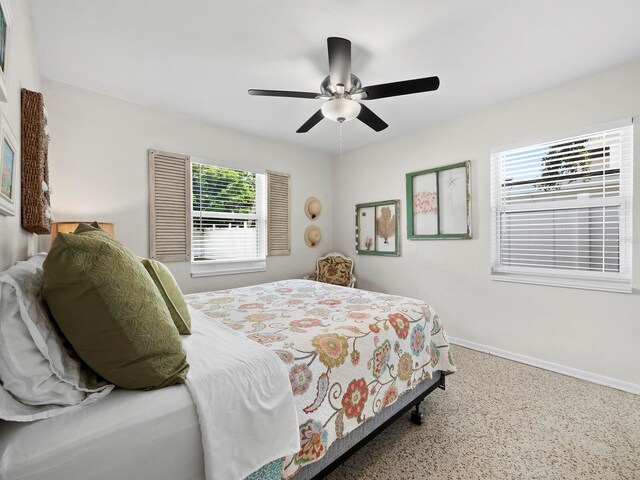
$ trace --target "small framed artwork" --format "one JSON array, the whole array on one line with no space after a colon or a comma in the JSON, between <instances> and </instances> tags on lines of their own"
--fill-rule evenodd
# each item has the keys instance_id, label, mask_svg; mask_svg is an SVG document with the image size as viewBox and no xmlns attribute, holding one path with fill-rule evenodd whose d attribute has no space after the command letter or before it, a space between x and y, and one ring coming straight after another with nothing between
<instances>
[{"instance_id":1,"label":"small framed artwork","mask_svg":"<svg viewBox=\"0 0 640 480\"><path fill-rule=\"evenodd\" d=\"M408 223L407 228L408 239L471 239L471 201L470 178L470 161L463 162L436 168L406 174L407 206Z\"/></svg>"},{"instance_id":2,"label":"small framed artwork","mask_svg":"<svg viewBox=\"0 0 640 480\"><path fill-rule=\"evenodd\" d=\"M15 216L15 205L19 151L18 146L18 142L7 121L3 115L0 128L0 214L7 216Z\"/></svg>"},{"instance_id":3,"label":"small framed artwork","mask_svg":"<svg viewBox=\"0 0 640 480\"><path fill-rule=\"evenodd\" d=\"M356 205L356 250L358 254L370 255L399 256L399 200L391 200L387 201L365 203Z\"/></svg>"},{"instance_id":4,"label":"small framed artwork","mask_svg":"<svg viewBox=\"0 0 640 480\"><path fill-rule=\"evenodd\" d=\"M8 0L0 0L0 101L6 102L8 98L7 93L7 79L8 49L10 41L11 25L11 16L10 14Z\"/></svg>"}]
</instances>

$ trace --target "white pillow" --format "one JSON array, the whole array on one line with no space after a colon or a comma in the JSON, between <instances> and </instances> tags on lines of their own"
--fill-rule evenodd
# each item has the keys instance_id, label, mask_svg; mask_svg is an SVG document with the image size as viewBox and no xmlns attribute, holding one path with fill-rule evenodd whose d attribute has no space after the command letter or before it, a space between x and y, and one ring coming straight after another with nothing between
<instances>
[{"instance_id":1,"label":"white pillow","mask_svg":"<svg viewBox=\"0 0 640 480\"><path fill-rule=\"evenodd\" d=\"M19 262L5 272L0 273L0 380L2 387L0 394L0 418L7 420L26 421L53 416L95 401L109 393L115 387L97 381L95 374L85 367L68 347L51 318L42 296L43 273L42 266L46 254L39 254L24 262Z\"/></svg>"}]
</instances>

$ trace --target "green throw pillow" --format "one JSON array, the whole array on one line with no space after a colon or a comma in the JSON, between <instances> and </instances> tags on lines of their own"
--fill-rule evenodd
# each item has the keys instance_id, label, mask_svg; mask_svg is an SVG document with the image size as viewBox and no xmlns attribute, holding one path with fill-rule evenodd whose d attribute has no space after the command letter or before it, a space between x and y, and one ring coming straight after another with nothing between
<instances>
[{"instance_id":1,"label":"green throw pillow","mask_svg":"<svg viewBox=\"0 0 640 480\"><path fill-rule=\"evenodd\" d=\"M83 224L75 234L58 234L44 263L44 295L55 321L81 358L97 373L109 382L127 389L153 389L184 382L189 368L179 335L161 295L138 258L118 241L102 230Z\"/></svg>"},{"instance_id":2,"label":"green throw pillow","mask_svg":"<svg viewBox=\"0 0 640 480\"><path fill-rule=\"evenodd\" d=\"M170 271L165 265L155 260L149 259L141 259L142 263L151 277L159 291L165 303L168 308L174 323L180 334L187 335L191 335L191 320L186 301L180 288Z\"/></svg>"}]
</instances>

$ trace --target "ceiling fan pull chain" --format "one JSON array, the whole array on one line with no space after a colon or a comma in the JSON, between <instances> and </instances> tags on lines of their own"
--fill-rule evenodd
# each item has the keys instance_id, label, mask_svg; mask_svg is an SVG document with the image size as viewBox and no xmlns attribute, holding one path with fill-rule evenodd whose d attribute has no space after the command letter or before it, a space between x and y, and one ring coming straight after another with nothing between
<instances>
[{"instance_id":1,"label":"ceiling fan pull chain","mask_svg":"<svg viewBox=\"0 0 640 480\"><path fill-rule=\"evenodd\" d=\"M343 157L343 123L340 123L339 126L339 134L340 154L340 160L342 163Z\"/></svg>"}]
</instances>

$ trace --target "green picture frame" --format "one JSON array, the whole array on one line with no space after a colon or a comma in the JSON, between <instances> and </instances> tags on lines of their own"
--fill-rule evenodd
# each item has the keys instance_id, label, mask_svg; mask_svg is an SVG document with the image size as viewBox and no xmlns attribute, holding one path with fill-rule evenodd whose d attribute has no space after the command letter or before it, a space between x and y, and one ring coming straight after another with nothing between
<instances>
[{"instance_id":1,"label":"green picture frame","mask_svg":"<svg viewBox=\"0 0 640 480\"><path fill-rule=\"evenodd\" d=\"M356 252L361 255L400 256L400 200L383 201L357 204L355 212L356 216Z\"/></svg>"},{"instance_id":2,"label":"green picture frame","mask_svg":"<svg viewBox=\"0 0 640 480\"><path fill-rule=\"evenodd\" d=\"M406 174L407 220L407 238L411 240L450 239L471 239L471 209L470 160Z\"/></svg>"}]
</instances>

